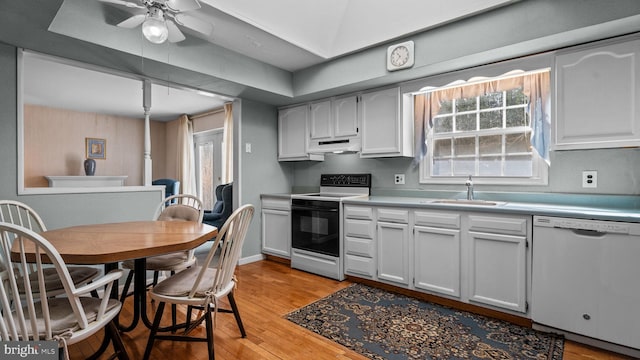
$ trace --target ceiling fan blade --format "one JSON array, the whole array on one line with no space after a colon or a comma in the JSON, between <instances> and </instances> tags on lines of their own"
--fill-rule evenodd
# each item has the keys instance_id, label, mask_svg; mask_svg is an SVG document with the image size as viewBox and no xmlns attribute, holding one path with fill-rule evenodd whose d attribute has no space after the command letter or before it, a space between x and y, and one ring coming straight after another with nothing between
<instances>
[{"instance_id":1,"label":"ceiling fan blade","mask_svg":"<svg viewBox=\"0 0 640 360\"><path fill-rule=\"evenodd\" d=\"M146 18L146 14L140 14L131 17L117 24L118 27L129 28L134 28L138 26L144 22Z\"/></svg>"},{"instance_id":2,"label":"ceiling fan blade","mask_svg":"<svg viewBox=\"0 0 640 360\"><path fill-rule=\"evenodd\" d=\"M172 43L180 42L181 41L185 40L185 37L176 24L172 21L167 19L166 23L168 30L168 41Z\"/></svg>"},{"instance_id":3,"label":"ceiling fan blade","mask_svg":"<svg viewBox=\"0 0 640 360\"><path fill-rule=\"evenodd\" d=\"M180 13L175 15L175 19L178 24L200 33L208 37L212 36L213 30L213 25L208 22L187 14Z\"/></svg>"},{"instance_id":4,"label":"ceiling fan blade","mask_svg":"<svg viewBox=\"0 0 640 360\"><path fill-rule=\"evenodd\" d=\"M197 0L167 0L164 4L170 9L177 12L181 12L195 10L202 8Z\"/></svg>"},{"instance_id":5,"label":"ceiling fan blade","mask_svg":"<svg viewBox=\"0 0 640 360\"><path fill-rule=\"evenodd\" d=\"M113 4L125 6L131 8L138 8L145 9L146 7L142 5L127 1L121 0L97 0L101 2L111 3Z\"/></svg>"}]
</instances>

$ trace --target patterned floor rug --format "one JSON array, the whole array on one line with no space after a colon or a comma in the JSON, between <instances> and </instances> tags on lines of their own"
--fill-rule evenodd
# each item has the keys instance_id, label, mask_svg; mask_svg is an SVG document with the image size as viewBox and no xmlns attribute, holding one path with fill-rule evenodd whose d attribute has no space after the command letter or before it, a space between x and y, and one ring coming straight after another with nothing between
<instances>
[{"instance_id":1,"label":"patterned floor rug","mask_svg":"<svg viewBox=\"0 0 640 360\"><path fill-rule=\"evenodd\" d=\"M378 360L397 359L512 359L561 360L564 342L562 338L486 317L465 312L359 284L354 284L314 303L294 311L286 316L288 320L345 346L369 358Z\"/></svg>"}]
</instances>

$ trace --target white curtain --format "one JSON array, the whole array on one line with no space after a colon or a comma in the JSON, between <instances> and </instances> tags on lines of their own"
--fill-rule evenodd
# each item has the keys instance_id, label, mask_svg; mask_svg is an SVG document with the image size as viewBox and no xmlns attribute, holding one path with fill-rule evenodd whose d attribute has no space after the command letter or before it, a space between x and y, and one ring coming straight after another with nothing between
<instances>
[{"instance_id":1,"label":"white curtain","mask_svg":"<svg viewBox=\"0 0 640 360\"><path fill-rule=\"evenodd\" d=\"M232 103L226 103L224 106L225 114L223 140L224 145L223 154L225 158L223 162L224 166L222 180L223 183L229 183L233 181L233 120Z\"/></svg>"},{"instance_id":2,"label":"white curtain","mask_svg":"<svg viewBox=\"0 0 640 360\"><path fill-rule=\"evenodd\" d=\"M178 179L181 185L181 193L197 196L196 180L195 175L195 162L193 136L193 126L192 122L187 115L181 115L178 120L177 157L177 167Z\"/></svg>"},{"instance_id":3,"label":"white curtain","mask_svg":"<svg viewBox=\"0 0 640 360\"><path fill-rule=\"evenodd\" d=\"M531 117L532 136L531 141L532 146L549 165L550 125L550 71L546 69L541 71L523 72L517 70L492 79L471 79L467 82L457 82L441 88L429 89L426 92L414 95L414 128L415 154L413 165L418 165L427 153L426 133L433 128L432 120L438 113L442 102L457 99L480 96L495 92L518 88L522 88L525 95L529 97L529 113Z\"/></svg>"}]
</instances>

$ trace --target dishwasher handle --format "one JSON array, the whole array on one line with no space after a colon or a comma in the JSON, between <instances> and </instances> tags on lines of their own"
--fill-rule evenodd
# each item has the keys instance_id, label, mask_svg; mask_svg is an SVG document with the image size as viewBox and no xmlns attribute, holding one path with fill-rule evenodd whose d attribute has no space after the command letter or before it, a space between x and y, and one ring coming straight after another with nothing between
<instances>
[{"instance_id":1,"label":"dishwasher handle","mask_svg":"<svg viewBox=\"0 0 640 360\"><path fill-rule=\"evenodd\" d=\"M602 237L606 235L608 233L604 232L595 230L577 229L565 229L572 231L574 234L583 236L592 237Z\"/></svg>"}]
</instances>

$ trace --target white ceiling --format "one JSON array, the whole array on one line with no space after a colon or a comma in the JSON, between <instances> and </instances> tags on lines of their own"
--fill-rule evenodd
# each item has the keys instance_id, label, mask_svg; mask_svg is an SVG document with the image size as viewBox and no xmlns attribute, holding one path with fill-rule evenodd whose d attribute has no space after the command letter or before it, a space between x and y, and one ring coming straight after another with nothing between
<instances>
[{"instance_id":1,"label":"white ceiling","mask_svg":"<svg viewBox=\"0 0 640 360\"><path fill-rule=\"evenodd\" d=\"M394 40L518 1L514 0L396 0L392 1L374 0L199 0L202 7L188 14L215 25L211 38L203 39L202 35L182 28L187 37L198 38L279 68L293 72ZM143 117L141 81L110 75L31 57L25 65L25 100L30 103L68 108L74 110L109 113L137 118ZM74 34L64 34L89 42L88 33L105 33L100 28L88 29L91 24L110 22L108 29L114 32L103 36L140 39L140 28L131 29L118 28L114 25L140 10L93 0L65 0L56 17L65 18L82 16L84 26L73 27ZM154 84L151 113L154 120L171 120L183 113L194 114L217 108L230 99L222 97L205 97L193 91ZM55 31L55 17L49 31Z\"/></svg>"},{"instance_id":2,"label":"white ceiling","mask_svg":"<svg viewBox=\"0 0 640 360\"><path fill-rule=\"evenodd\" d=\"M317 63L361 50L414 33L423 31L514 2L514 0L395 0L391 1L375 0L272 0L265 1L246 0L199 0L202 5L201 13L216 25L211 42L244 53L251 50L246 45L271 48L279 57L273 60L272 65L293 71L311 64L290 63L291 55L285 48L278 54L278 43L263 44L258 40L259 45L251 42L253 35L246 32L252 26L267 34L319 57ZM241 22L241 28L231 33L224 30L228 24L216 22L224 18L210 9L215 9L233 17ZM256 59L267 62L263 55L255 54Z\"/></svg>"}]
</instances>

